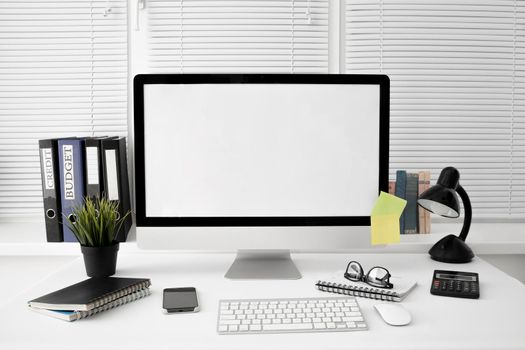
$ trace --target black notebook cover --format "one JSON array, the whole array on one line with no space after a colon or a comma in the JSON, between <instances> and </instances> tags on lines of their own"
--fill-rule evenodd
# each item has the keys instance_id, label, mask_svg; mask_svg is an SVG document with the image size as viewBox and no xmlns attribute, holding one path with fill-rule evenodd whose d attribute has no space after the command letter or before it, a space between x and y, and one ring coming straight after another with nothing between
<instances>
[{"instance_id":1,"label":"black notebook cover","mask_svg":"<svg viewBox=\"0 0 525 350\"><path fill-rule=\"evenodd\" d=\"M87 311L110 302L116 299L139 290L149 287L150 283L150 279L138 278L124 278L109 277L105 278L91 278L30 301L28 306L40 308L58 310L66 310Z\"/></svg>"}]
</instances>

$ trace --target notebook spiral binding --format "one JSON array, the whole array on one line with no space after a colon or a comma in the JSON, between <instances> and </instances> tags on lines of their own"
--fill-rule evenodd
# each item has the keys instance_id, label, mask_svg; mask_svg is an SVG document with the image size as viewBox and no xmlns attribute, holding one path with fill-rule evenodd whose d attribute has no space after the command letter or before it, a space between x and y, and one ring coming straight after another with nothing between
<instances>
[{"instance_id":1,"label":"notebook spiral binding","mask_svg":"<svg viewBox=\"0 0 525 350\"><path fill-rule=\"evenodd\" d=\"M110 302L88 311L75 311L72 321L74 321L88 317L104 311L106 311L114 308L134 301L145 297L150 295L151 293L148 287L146 287L140 290L137 290L128 295L124 295ZM147 285L144 282L143 285Z\"/></svg>"},{"instance_id":2,"label":"notebook spiral binding","mask_svg":"<svg viewBox=\"0 0 525 350\"><path fill-rule=\"evenodd\" d=\"M372 299L388 301L398 301L401 299L397 293L391 291L378 289L379 288L359 287L354 287L342 284L327 282L319 280L316 284L319 290L327 292L335 293L354 296L359 297L363 297Z\"/></svg>"},{"instance_id":3,"label":"notebook spiral binding","mask_svg":"<svg viewBox=\"0 0 525 350\"><path fill-rule=\"evenodd\" d=\"M148 289L151 284L149 280L131 286L111 293L103 295L92 302L93 308L97 308L101 306L105 305L115 300L144 289Z\"/></svg>"}]
</instances>

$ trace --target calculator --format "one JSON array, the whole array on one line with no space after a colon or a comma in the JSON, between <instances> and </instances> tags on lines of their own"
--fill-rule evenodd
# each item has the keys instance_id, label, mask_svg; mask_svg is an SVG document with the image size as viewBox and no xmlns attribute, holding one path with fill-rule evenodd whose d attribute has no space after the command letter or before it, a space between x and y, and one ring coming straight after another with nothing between
<instances>
[{"instance_id":1,"label":"calculator","mask_svg":"<svg viewBox=\"0 0 525 350\"><path fill-rule=\"evenodd\" d=\"M439 270L435 270L434 273L430 293L436 295L453 297L477 299L479 298L479 277L477 273L469 272Z\"/></svg>"}]
</instances>

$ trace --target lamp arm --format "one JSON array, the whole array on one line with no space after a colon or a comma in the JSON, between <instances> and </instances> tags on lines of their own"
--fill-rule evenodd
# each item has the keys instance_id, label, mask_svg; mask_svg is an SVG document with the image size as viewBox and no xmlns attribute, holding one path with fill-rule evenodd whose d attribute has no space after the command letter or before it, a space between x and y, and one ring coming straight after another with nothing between
<instances>
[{"instance_id":1,"label":"lamp arm","mask_svg":"<svg viewBox=\"0 0 525 350\"><path fill-rule=\"evenodd\" d=\"M462 200L464 208L465 213L463 226L461 231L459 237L464 242L468 234L470 228L472 217L472 208L470 200L466 192L461 185L458 184L456 191L459 195Z\"/></svg>"}]
</instances>

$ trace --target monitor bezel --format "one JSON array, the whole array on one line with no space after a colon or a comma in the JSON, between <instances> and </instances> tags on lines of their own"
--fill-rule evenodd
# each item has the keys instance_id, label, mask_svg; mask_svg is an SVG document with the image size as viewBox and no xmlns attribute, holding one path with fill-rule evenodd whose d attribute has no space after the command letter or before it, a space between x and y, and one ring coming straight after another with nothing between
<instances>
[{"instance_id":1,"label":"monitor bezel","mask_svg":"<svg viewBox=\"0 0 525 350\"><path fill-rule=\"evenodd\" d=\"M384 75L345 74L338 75L323 74L139 74L134 77L133 87L134 103L134 144L135 170L136 222L138 227L208 227L271 226L370 226L370 216L333 216L243 217L155 217L146 215L145 161L144 142L144 85L151 84L331 84L378 85L380 90L379 129L379 191L388 192L389 155L390 83L388 76Z\"/></svg>"}]
</instances>

